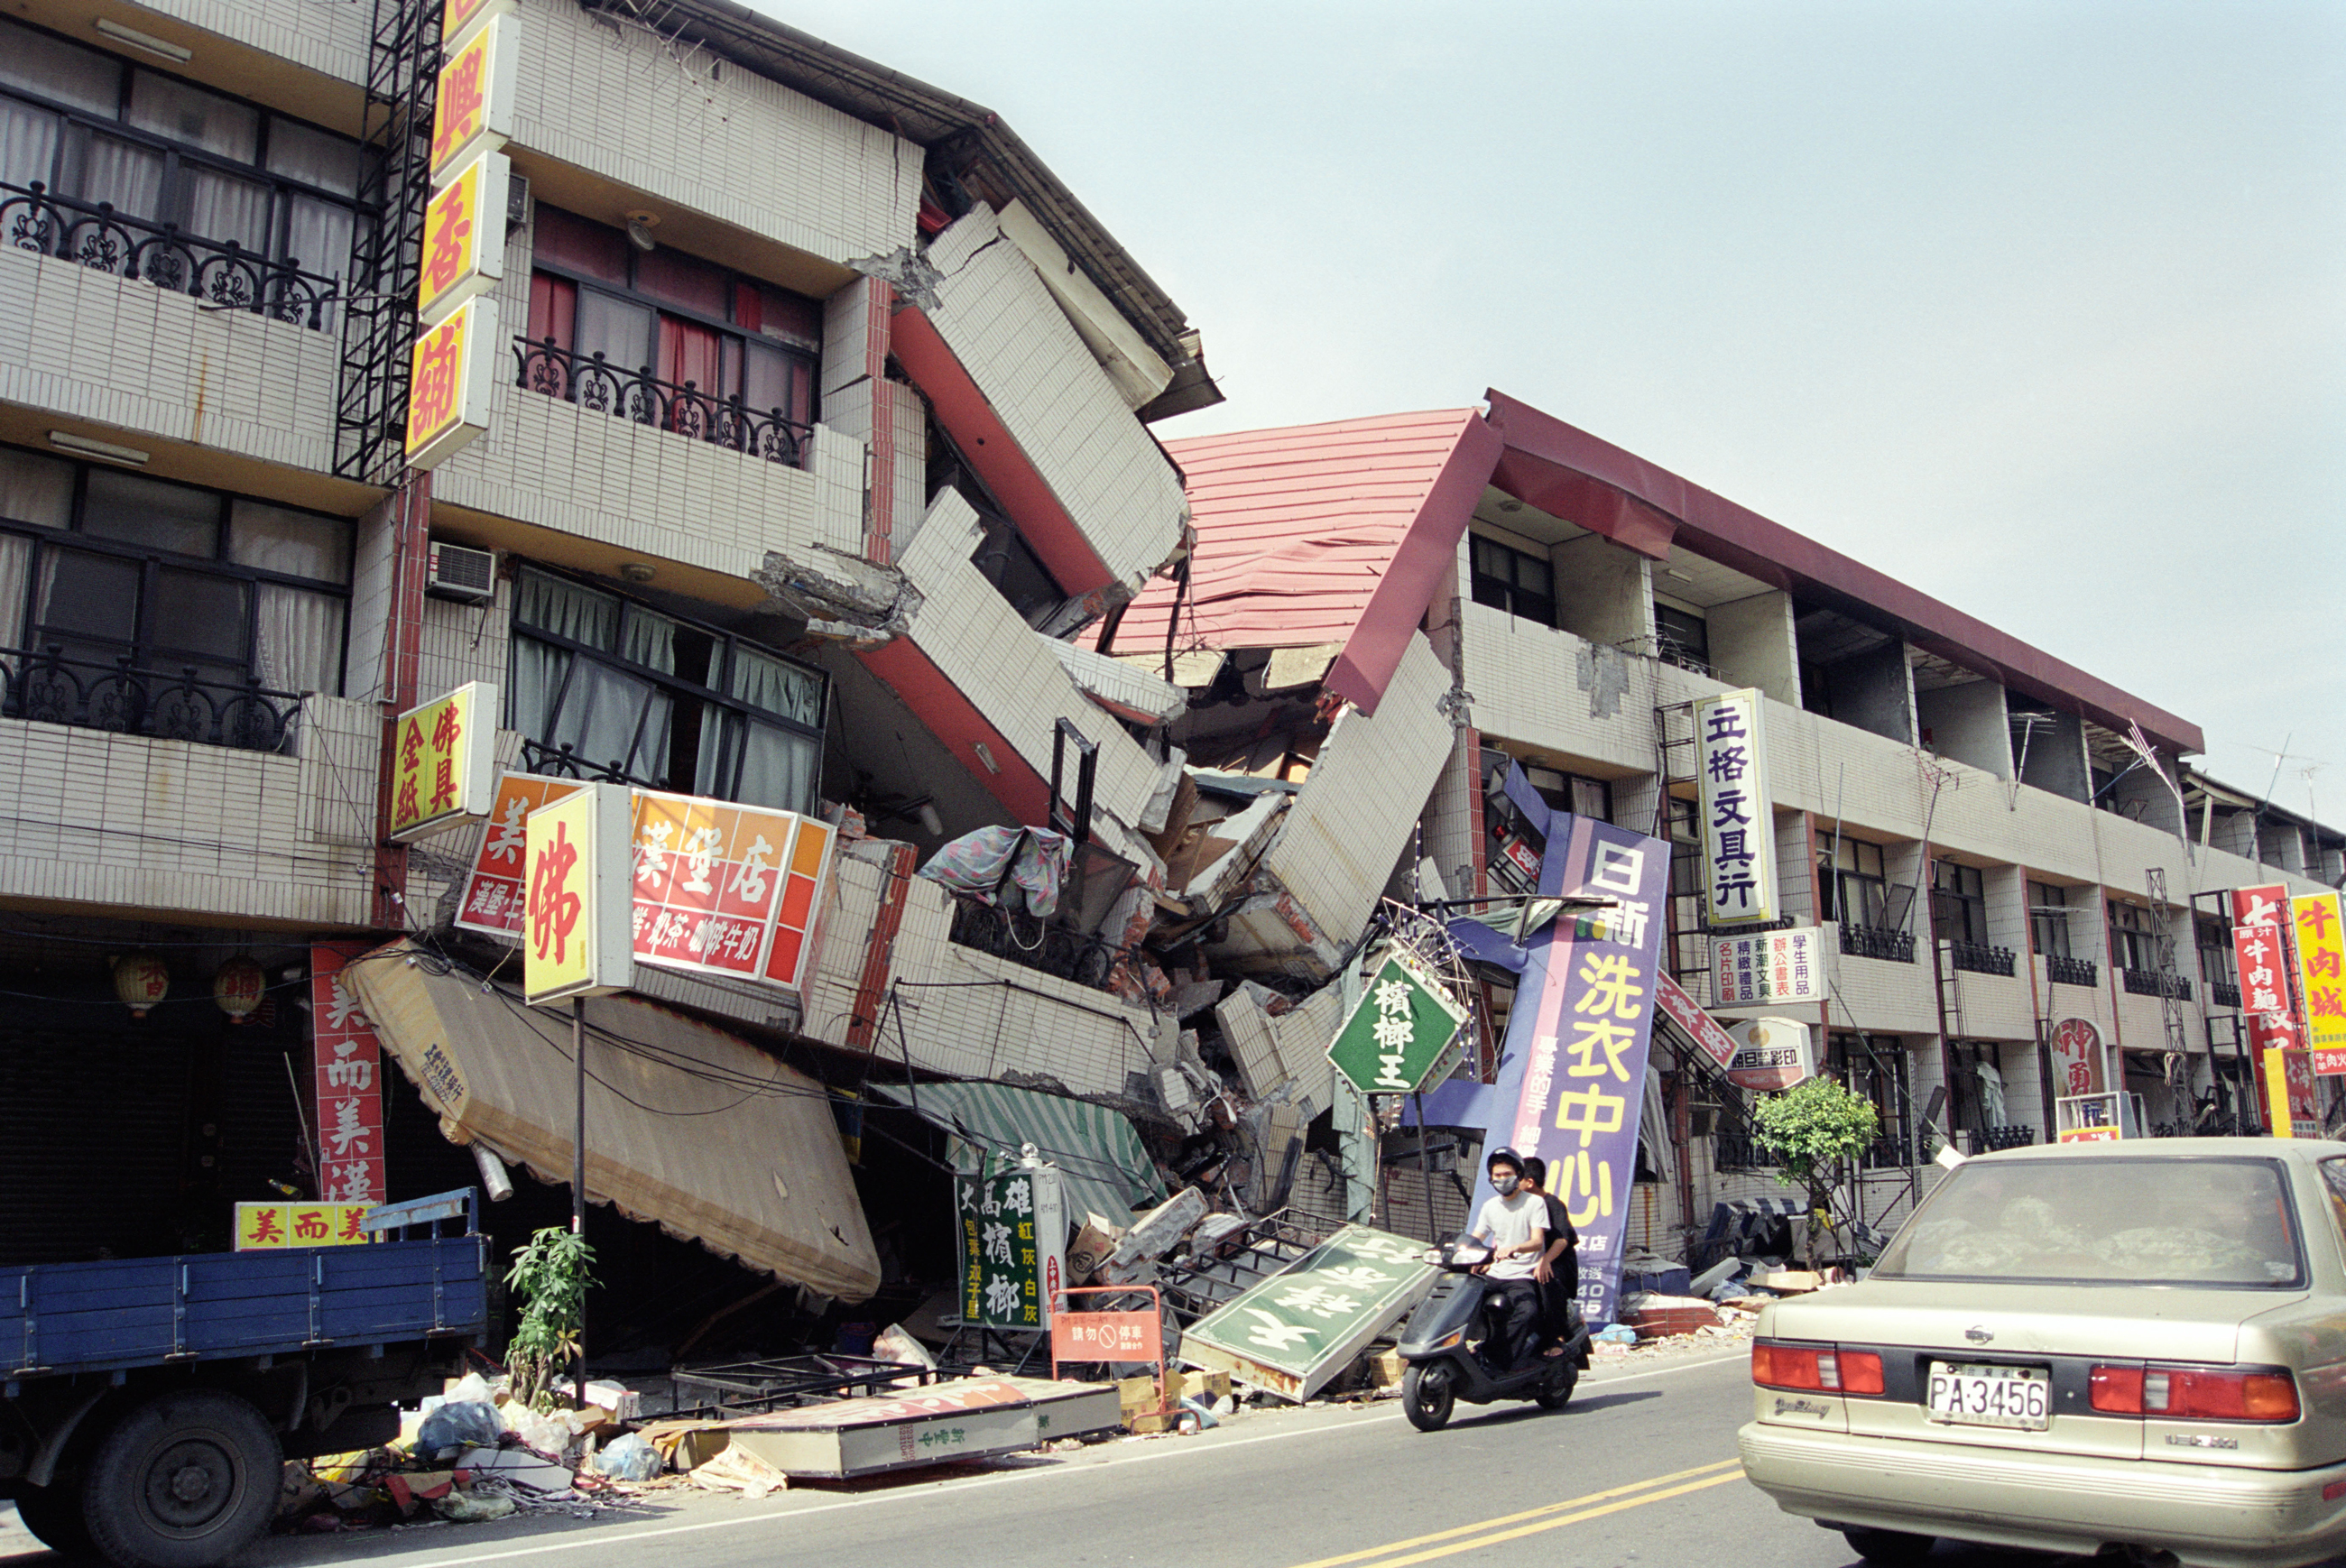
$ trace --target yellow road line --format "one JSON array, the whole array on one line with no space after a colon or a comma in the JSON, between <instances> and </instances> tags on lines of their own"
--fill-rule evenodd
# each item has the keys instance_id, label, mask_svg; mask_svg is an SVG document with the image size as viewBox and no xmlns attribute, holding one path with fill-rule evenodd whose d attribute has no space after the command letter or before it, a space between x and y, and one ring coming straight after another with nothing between
<instances>
[{"instance_id":1,"label":"yellow road line","mask_svg":"<svg viewBox=\"0 0 2346 1568\"><path fill-rule=\"evenodd\" d=\"M1480 1547L1494 1545L1532 1534L1654 1502L1743 1479L1739 1472L1716 1476L1657 1492L1649 1492L1571 1514L1431 1549L1405 1556L1377 1559L1372 1568L1402 1568Z\"/></svg>"},{"instance_id":2,"label":"yellow road line","mask_svg":"<svg viewBox=\"0 0 2346 1568\"><path fill-rule=\"evenodd\" d=\"M1380 1563L1377 1568L1390 1568L1484 1543L1480 1534L1535 1519L1545 1521L1491 1539L1508 1539L1606 1512L1739 1478L1742 1462L1736 1459L1658 1476L1533 1509L1300 1564L1295 1568L1333 1568L1467 1535L1475 1535L1479 1539L1419 1556ZM1672 1482L1702 1476L1712 1477L1691 1485L1558 1520L1548 1516L1619 1499Z\"/></svg>"}]
</instances>

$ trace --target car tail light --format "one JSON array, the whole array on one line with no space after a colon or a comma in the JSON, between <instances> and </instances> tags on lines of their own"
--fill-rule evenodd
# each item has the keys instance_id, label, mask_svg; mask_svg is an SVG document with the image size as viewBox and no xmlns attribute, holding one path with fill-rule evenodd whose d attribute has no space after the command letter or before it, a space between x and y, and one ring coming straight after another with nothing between
<instances>
[{"instance_id":1,"label":"car tail light","mask_svg":"<svg viewBox=\"0 0 2346 1568\"><path fill-rule=\"evenodd\" d=\"M1754 1340L1751 1367L1753 1382L1761 1387L1861 1395L1881 1395L1884 1389L1882 1364L1879 1353L1844 1350L1835 1347L1796 1346Z\"/></svg>"},{"instance_id":2,"label":"car tail light","mask_svg":"<svg viewBox=\"0 0 2346 1568\"><path fill-rule=\"evenodd\" d=\"M2221 1368L2145 1367L2095 1365L2089 1374L2090 1405L2098 1412L2167 1418L2285 1423L2298 1420L2301 1409L2292 1377L2286 1371Z\"/></svg>"}]
</instances>

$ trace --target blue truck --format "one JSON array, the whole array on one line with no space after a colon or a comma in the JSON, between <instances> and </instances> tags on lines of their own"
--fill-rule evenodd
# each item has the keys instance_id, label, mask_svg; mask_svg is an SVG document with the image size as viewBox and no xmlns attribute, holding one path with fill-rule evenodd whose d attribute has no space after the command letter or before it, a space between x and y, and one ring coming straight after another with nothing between
<instances>
[{"instance_id":1,"label":"blue truck","mask_svg":"<svg viewBox=\"0 0 2346 1568\"><path fill-rule=\"evenodd\" d=\"M28 1531L66 1556L99 1556L124 1568L201 1568L230 1558L262 1532L277 1511L283 1460L366 1449L397 1435L400 1406L437 1392L489 1330L491 1276L470 1190L374 1209L367 1244L0 1268L0 1498L13 1499Z\"/></svg>"}]
</instances>

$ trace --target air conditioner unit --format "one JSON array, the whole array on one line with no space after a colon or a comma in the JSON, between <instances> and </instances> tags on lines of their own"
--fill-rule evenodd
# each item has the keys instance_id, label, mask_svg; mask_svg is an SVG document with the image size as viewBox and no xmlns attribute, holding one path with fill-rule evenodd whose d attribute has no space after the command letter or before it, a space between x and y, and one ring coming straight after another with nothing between
<instances>
[{"instance_id":1,"label":"air conditioner unit","mask_svg":"<svg viewBox=\"0 0 2346 1568\"><path fill-rule=\"evenodd\" d=\"M425 590L430 596L474 604L490 603L495 598L495 553L434 541L430 545Z\"/></svg>"}]
</instances>

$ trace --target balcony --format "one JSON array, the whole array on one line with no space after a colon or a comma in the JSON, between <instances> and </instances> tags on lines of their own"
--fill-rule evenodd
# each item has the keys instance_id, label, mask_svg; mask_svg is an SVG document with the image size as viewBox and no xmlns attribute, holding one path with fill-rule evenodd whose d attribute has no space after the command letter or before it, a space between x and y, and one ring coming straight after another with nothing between
<instances>
[{"instance_id":1,"label":"balcony","mask_svg":"<svg viewBox=\"0 0 2346 1568\"><path fill-rule=\"evenodd\" d=\"M221 244L179 231L176 224L154 224L117 212L109 203L92 205L48 194L40 181L22 187L0 183L0 244L63 260L194 298L209 308L240 311L318 330L329 327L341 290L340 280L303 271L294 260L276 261L231 241Z\"/></svg>"},{"instance_id":2,"label":"balcony","mask_svg":"<svg viewBox=\"0 0 2346 1568\"><path fill-rule=\"evenodd\" d=\"M2171 995L2178 1000L2190 1001L2193 994L2191 982L2180 976L2165 976L2157 972L2122 967L2118 972L2124 990L2129 994L2149 996Z\"/></svg>"},{"instance_id":3,"label":"balcony","mask_svg":"<svg viewBox=\"0 0 2346 1568\"><path fill-rule=\"evenodd\" d=\"M1095 990L1107 990L1121 952L1098 936L1084 934L1062 924L1041 920L1029 912L991 906L967 895L956 895L949 941Z\"/></svg>"},{"instance_id":4,"label":"balcony","mask_svg":"<svg viewBox=\"0 0 2346 1568\"><path fill-rule=\"evenodd\" d=\"M2089 988L2098 986L2098 965L2096 962L2060 955L2046 955L2045 959L2049 983Z\"/></svg>"},{"instance_id":5,"label":"balcony","mask_svg":"<svg viewBox=\"0 0 2346 1568\"><path fill-rule=\"evenodd\" d=\"M763 412L749 409L739 395L725 398L699 391L696 382L670 382L651 375L648 366L631 371L607 363L600 351L586 356L561 347L551 338L537 342L518 335L515 340L518 387L573 403L584 410L648 426L792 468L806 467L813 426L787 419L780 408Z\"/></svg>"},{"instance_id":6,"label":"balcony","mask_svg":"<svg viewBox=\"0 0 2346 1568\"><path fill-rule=\"evenodd\" d=\"M199 678L191 666L176 675L134 668L128 655L109 666L64 657L59 645L41 650L0 650L0 717L267 753L284 752L302 701L301 695L265 689L253 680L240 686Z\"/></svg>"},{"instance_id":7,"label":"balcony","mask_svg":"<svg viewBox=\"0 0 2346 1568\"><path fill-rule=\"evenodd\" d=\"M2012 978L2015 972L2015 955L2012 950L1960 941L1952 941L1947 943L1950 963L1956 970Z\"/></svg>"},{"instance_id":8,"label":"balcony","mask_svg":"<svg viewBox=\"0 0 2346 1568\"><path fill-rule=\"evenodd\" d=\"M1841 950L1845 955L1912 964L1915 960L1915 940L1912 932L1902 931L1843 923L1839 927Z\"/></svg>"},{"instance_id":9,"label":"balcony","mask_svg":"<svg viewBox=\"0 0 2346 1568\"><path fill-rule=\"evenodd\" d=\"M2211 1002L2215 1004L2238 1009L2241 1004L2241 997L2238 984L2219 980L2209 982L2209 993Z\"/></svg>"}]
</instances>

